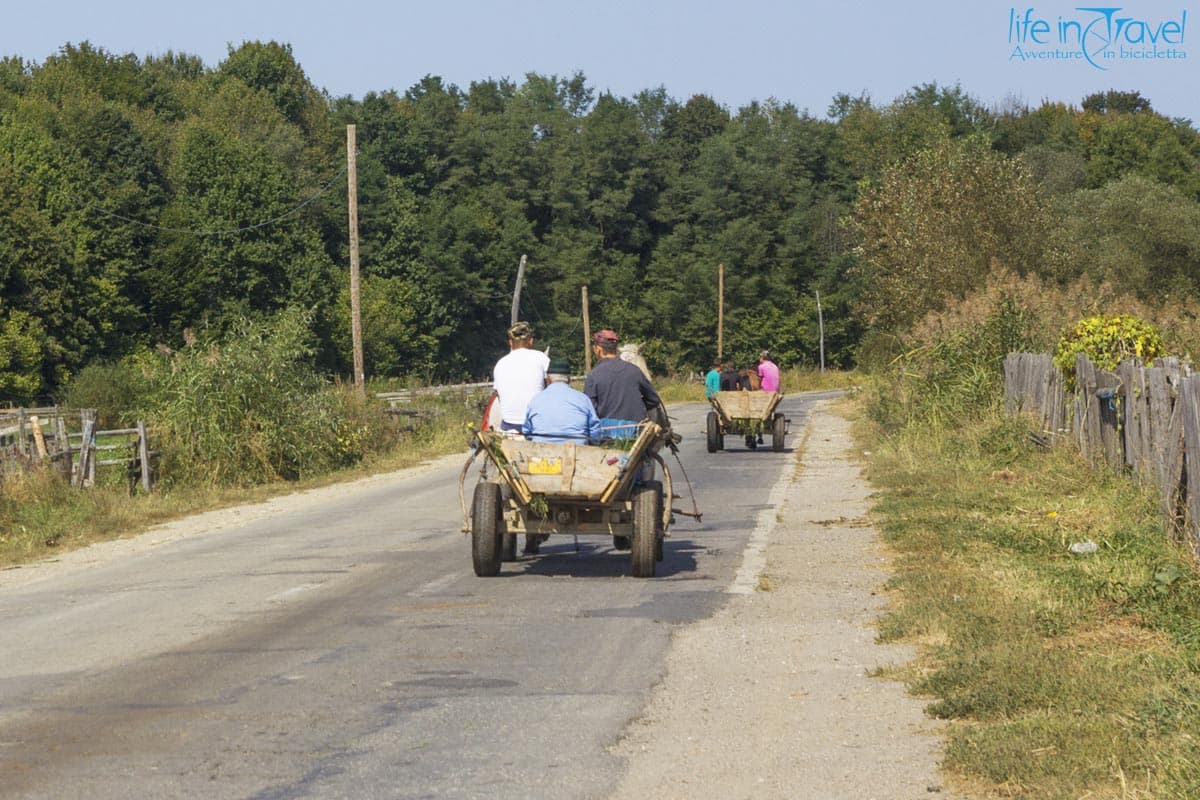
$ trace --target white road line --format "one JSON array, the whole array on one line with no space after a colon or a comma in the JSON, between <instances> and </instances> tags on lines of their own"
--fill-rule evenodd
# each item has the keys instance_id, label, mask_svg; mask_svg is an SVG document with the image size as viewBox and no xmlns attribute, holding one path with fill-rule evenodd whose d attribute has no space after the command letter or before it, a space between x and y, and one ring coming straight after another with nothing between
<instances>
[{"instance_id":1,"label":"white road line","mask_svg":"<svg viewBox=\"0 0 1200 800\"><path fill-rule=\"evenodd\" d=\"M743 554L743 561L732 583L726 591L732 594L753 594L757 589L759 577L765 568L766 549L795 470L795 462L801 448L794 444L792 451L792 457L785 460L775 483L770 492L766 507L759 512L755 525ZM795 436L794 442L802 442L811 414L806 417L805 427L797 431L790 432L788 436Z\"/></svg>"}]
</instances>

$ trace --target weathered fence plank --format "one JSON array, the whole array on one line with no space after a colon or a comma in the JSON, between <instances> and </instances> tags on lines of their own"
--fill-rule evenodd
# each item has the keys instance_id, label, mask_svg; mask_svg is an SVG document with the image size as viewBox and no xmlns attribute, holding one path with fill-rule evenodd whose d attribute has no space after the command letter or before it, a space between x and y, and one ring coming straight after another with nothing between
<instances>
[{"instance_id":1,"label":"weathered fence plank","mask_svg":"<svg viewBox=\"0 0 1200 800\"><path fill-rule=\"evenodd\" d=\"M1067 423L1067 407L1063 392L1063 379L1060 371L1054 365L1050 356L1046 354L1024 353L1008 354L1004 362L1005 383L1006 389L1005 402L1007 411L1011 413L1020 412L1029 414L1038 420L1042 431L1053 436L1065 431Z\"/></svg>"},{"instance_id":2,"label":"weathered fence plank","mask_svg":"<svg viewBox=\"0 0 1200 800\"><path fill-rule=\"evenodd\" d=\"M1190 376L1181 382L1180 403L1184 444L1184 482L1185 486L1200 474L1200 376ZM1200 492L1188 489L1185 500L1186 515L1185 522L1189 540L1194 547L1200 540Z\"/></svg>"},{"instance_id":3,"label":"weathered fence plank","mask_svg":"<svg viewBox=\"0 0 1200 800\"><path fill-rule=\"evenodd\" d=\"M1123 363L1115 373L1103 372L1082 355L1076 361L1076 391L1072 399L1071 434L1081 454L1094 466L1131 472L1137 479L1157 490L1163 516L1174 530L1184 530L1195 548L1200 553L1200 376L1191 376L1191 366L1174 358L1157 359L1153 368L1133 359ZM1044 369L1048 356L1036 354L1010 354L1005 361L1005 404L1009 411L1051 409L1056 405L1054 397L1041 395L1032 371Z\"/></svg>"},{"instance_id":4,"label":"weathered fence plank","mask_svg":"<svg viewBox=\"0 0 1200 800\"><path fill-rule=\"evenodd\" d=\"M95 419L86 415L83 421L78 465L73 478L73 485L80 487L90 485L94 480L94 447Z\"/></svg>"}]
</instances>

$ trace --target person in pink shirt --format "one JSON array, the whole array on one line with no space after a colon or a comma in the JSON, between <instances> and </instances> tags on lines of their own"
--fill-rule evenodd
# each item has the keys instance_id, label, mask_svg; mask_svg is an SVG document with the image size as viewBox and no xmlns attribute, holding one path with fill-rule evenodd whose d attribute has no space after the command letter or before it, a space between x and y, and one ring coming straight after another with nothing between
<instances>
[{"instance_id":1,"label":"person in pink shirt","mask_svg":"<svg viewBox=\"0 0 1200 800\"><path fill-rule=\"evenodd\" d=\"M757 370L761 383L761 390L769 392L776 392L780 391L780 371L777 365L770 360L770 353L766 350L762 350L759 355L759 364Z\"/></svg>"}]
</instances>

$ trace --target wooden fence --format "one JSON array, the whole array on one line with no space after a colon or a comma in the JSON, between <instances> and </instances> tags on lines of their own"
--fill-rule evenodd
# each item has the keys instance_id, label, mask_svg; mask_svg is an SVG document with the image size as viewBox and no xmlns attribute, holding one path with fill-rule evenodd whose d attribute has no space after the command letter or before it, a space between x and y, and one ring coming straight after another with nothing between
<instances>
[{"instance_id":1,"label":"wooden fence","mask_svg":"<svg viewBox=\"0 0 1200 800\"><path fill-rule=\"evenodd\" d=\"M5 474L48 463L74 485L81 488L95 485L97 468L122 467L129 478L131 492L137 485L147 492L152 490L154 453L149 447L147 430L144 423L138 422L134 428L111 430L98 430L96 409L69 411L55 407L41 408L0 409L0 464Z\"/></svg>"},{"instance_id":2,"label":"wooden fence","mask_svg":"<svg viewBox=\"0 0 1200 800\"><path fill-rule=\"evenodd\" d=\"M485 396L492 391L492 385L489 381L484 383L474 383L423 387L392 392L378 392L375 396L388 402L392 410L397 410L421 398L451 398L461 400L467 403L476 402L481 396Z\"/></svg>"},{"instance_id":3,"label":"wooden fence","mask_svg":"<svg viewBox=\"0 0 1200 800\"><path fill-rule=\"evenodd\" d=\"M1138 359L1125 360L1115 372L1100 370L1082 354L1077 357L1075 390L1067 394L1062 374L1045 354L1016 353L1008 355L1004 363L1006 409L1027 413L1040 423L1042 439L1054 440L1068 436L1093 465L1126 473L1157 490L1163 515L1171 526L1185 531L1194 545L1200 545L1200 480L1188 480L1189 473L1200 476L1200 375L1192 375L1191 366L1176 359L1158 359L1151 368Z\"/></svg>"}]
</instances>

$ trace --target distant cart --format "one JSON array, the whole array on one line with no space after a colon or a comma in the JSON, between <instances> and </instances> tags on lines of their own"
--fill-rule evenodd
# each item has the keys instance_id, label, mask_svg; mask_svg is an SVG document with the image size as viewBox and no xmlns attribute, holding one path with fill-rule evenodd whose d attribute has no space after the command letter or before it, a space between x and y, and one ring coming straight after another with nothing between
<instances>
[{"instance_id":1,"label":"distant cart","mask_svg":"<svg viewBox=\"0 0 1200 800\"><path fill-rule=\"evenodd\" d=\"M756 449L761 437L771 435L772 450L776 452L782 451L790 422L782 413L777 413L776 408L783 396L780 392L742 391L717 391L709 400L712 410L708 413L706 423L706 436L707 450L711 453L724 449L724 439L726 435L744 435L747 449Z\"/></svg>"},{"instance_id":2,"label":"distant cart","mask_svg":"<svg viewBox=\"0 0 1200 800\"><path fill-rule=\"evenodd\" d=\"M464 531L470 531L475 575L485 577L498 575L503 561L516 561L516 536L593 535L611 536L615 550L630 550L633 577L655 577L656 562L663 559L663 540L676 513L699 518L699 512L689 514L671 508L673 478L660 452L665 446L673 448L680 438L662 425L648 421L640 424L638 436L628 450L587 444L534 442L487 429L474 433L475 454L466 463L460 476L460 494L464 515ZM472 461L482 452L488 459L474 488L469 513L463 485ZM662 481L646 479L653 471L653 463L662 468Z\"/></svg>"}]
</instances>

